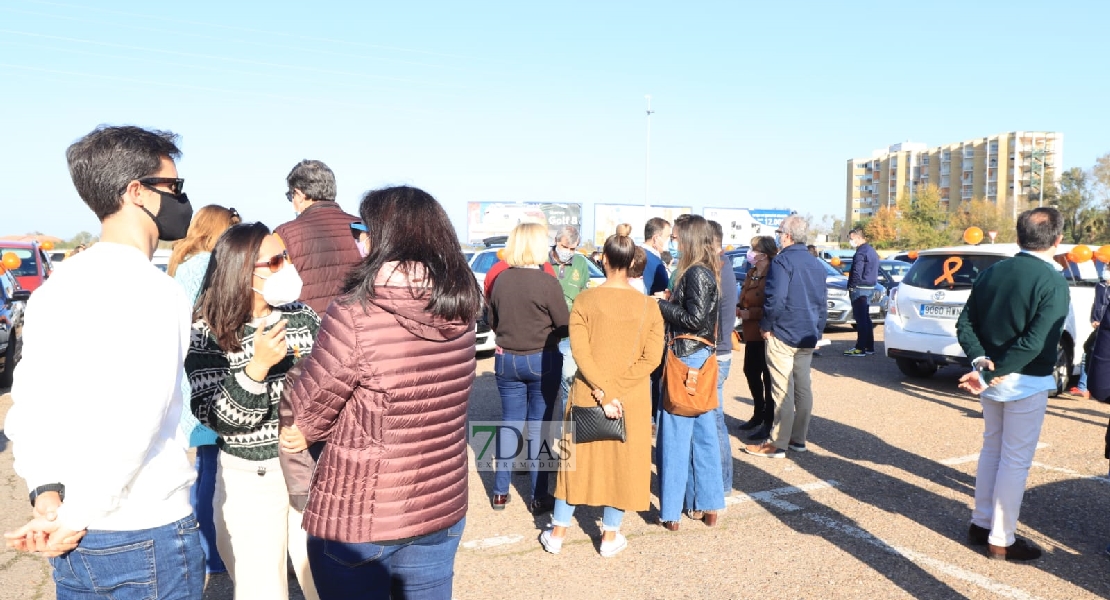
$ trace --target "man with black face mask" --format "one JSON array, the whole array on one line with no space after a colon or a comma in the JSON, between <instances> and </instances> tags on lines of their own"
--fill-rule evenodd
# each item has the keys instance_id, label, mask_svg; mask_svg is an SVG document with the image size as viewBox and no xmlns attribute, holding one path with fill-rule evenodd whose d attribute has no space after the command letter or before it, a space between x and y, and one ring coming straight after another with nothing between
<instances>
[{"instance_id":1,"label":"man with black face mask","mask_svg":"<svg viewBox=\"0 0 1110 600\"><path fill-rule=\"evenodd\" d=\"M14 443L14 471L27 481L34 516L24 527L5 535L10 546L56 558L78 547L89 550L80 559L53 561L59 596L100 596L104 591L90 582L123 582L136 596L200 600L205 579L204 558L198 527L189 502L189 490L197 474L187 457L188 440L178 426L183 405L181 386L184 354L189 345L191 308L182 288L150 262L159 240L172 241L184 237L193 213L173 160L180 155L174 134L129 127L99 127L66 150L70 173L78 193L102 223L99 243L66 261L67 265L37 290L26 314L26 342L12 390L13 405L6 418L5 433ZM67 364L61 377L51 354L61 347L93 348L95 356Z\"/></svg>"}]
</instances>

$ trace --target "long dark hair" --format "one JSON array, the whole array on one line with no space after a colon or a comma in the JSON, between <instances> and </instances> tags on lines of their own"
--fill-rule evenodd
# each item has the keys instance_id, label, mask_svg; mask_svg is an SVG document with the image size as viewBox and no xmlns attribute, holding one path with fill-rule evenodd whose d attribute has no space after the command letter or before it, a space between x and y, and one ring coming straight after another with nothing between
<instances>
[{"instance_id":1,"label":"long dark hair","mask_svg":"<svg viewBox=\"0 0 1110 600\"><path fill-rule=\"evenodd\" d=\"M690 267L697 265L705 266L718 278L720 274L721 261L714 238L713 230L708 221L699 215L692 215L678 230L678 243L681 254L676 272L675 278L680 279Z\"/></svg>"},{"instance_id":2,"label":"long dark hair","mask_svg":"<svg viewBox=\"0 0 1110 600\"><path fill-rule=\"evenodd\" d=\"M444 209L431 195L417 188L406 186L397 186L367 192L360 203L360 215L368 230L370 249L363 261L351 270L343 289L350 299L362 303L376 295L375 280L387 263L396 262L401 268L410 263L422 265L431 281L431 293L425 310L446 320L473 320L480 309L481 291L463 256L456 234ZM424 294L416 289L413 294Z\"/></svg>"},{"instance_id":3,"label":"long dark hair","mask_svg":"<svg viewBox=\"0 0 1110 600\"><path fill-rule=\"evenodd\" d=\"M252 278L260 247L265 237L270 234L269 228L261 223L245 223L232 226L220 236L214 247L194 313L194 319L204 319L223 352L238 352L242 350L240 335L243 325L250 320L253 303Z\"/></svg>"}]
</instances>

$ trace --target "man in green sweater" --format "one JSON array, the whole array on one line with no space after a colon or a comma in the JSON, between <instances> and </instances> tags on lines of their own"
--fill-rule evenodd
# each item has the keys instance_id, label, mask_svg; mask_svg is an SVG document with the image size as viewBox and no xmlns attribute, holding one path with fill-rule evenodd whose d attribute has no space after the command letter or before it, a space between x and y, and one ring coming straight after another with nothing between
<instances>
[{"instance_id":1,"label":"man in green sweater","mask_svg":"<svg viewBox=\"0 0 1110 600\"><path fill-rule=\"evenodd\" d=\"M1055 208L1037 208L1020 214L1016 227L1020 253L987 269L978 277L957 323L957 337L974 370L960 379L960 387L980 396L985 429L976 475L975 503L968 534L971 545L985 546L989 559L1028 561L1041 557L1041 549L1032 542L1015 536L1021 501L1047 407L1048 392L1057 388L1053 375L1061 333L1069 311L1069 287L1052 259L1062 238L1063 218Z\"/></svg>"},{"instance_id":2,"label":"man in green sweater","mask_svg":"<svg viewBox=\"0 0 1110 600\"><path fill-rule=\"evenodd\" d=\"M590 279L590 275L586 257L576 251L580 241L580 234L576 227L568 225L557 231L555 238L555 242L549 254L549 261L562 288L568 311L570 310L577 295L586 289ZM564 338L559 344L559 349L563 356L561 384L557 404L554 408L554 416L563 414L572 384L577 371L577 365L571 353L569 338Z\"/></svg>"}]
</instances>

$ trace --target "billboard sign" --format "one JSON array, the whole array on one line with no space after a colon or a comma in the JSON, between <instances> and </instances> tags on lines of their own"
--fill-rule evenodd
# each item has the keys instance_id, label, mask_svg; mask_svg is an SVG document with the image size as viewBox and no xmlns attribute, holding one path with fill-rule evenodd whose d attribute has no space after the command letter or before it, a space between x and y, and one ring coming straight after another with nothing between
<instances>
[{"instance_id":1,"label":"billboard sign","mask_svg":"<svg viewBox=\"0 0 1110 600\"><path fill-rule=\"evenodd\" d=\"M773 236L776 228L781 219L773 224L766 224L757 220L749 209L726 208L705 208L702 215L708 220L716 221L723 226L723 245L736 247L749 245L752 238L756 236L765 235Z\"/></svg>"},{"instance_id":2,"label":"billboard sign","mask_svg":"<svg viewBox=\"0 0 1110 600\"><path fill-rule=\"evenodd\" d=\"M748 209L753 219L762 224L777 228L781 221L793 212L787 209Z\"/></svg>"},{"instance_id":3,"label":"billboard sign","mask_svg":"<svg viewBox=\"0 0 1110 600\"><path fill-rule=\"evenodd\" d=\"M543 223L548 226L549 236L553 239L558 229L566 225L571 225L581 229L581 203L513 203L491 202L469 202L467 209L467 243L479 244L486 238L498 236L507 236L516 225L523 222L532 222Z\"/></svg>"},{"instance_id":4,"label":"billboard sign","mask_svg":"<svg viewBox=\"0 0 1110 600\"><path fill-rule=\"evenodd\" d=\"M627 223L632 226L632 237L639 243L643 242L644 225L647 220L646 214L652 217L660 217L672 223L677 216L686 213L694 213L691 206L651 206L646 213L644 205L618 204L594 204L594 232L593 241L596 246L601 246L610 235L614 234L618 224Z\"/></svg>"}]
</instances>

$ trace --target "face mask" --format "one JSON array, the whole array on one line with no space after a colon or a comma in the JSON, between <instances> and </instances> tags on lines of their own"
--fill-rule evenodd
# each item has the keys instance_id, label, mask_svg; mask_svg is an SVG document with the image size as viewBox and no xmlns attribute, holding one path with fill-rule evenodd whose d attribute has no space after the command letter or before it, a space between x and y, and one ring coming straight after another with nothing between
<instances>
[{"instance_id":1,"label":"face mask","mask_svg":"<svg viewBox=\"0 0 1110 600\"><path fill-rule=\"evenodd\" d=\"M667 247L667 251L673 255L677 254L678 250L677 242L672 238L668 243Z\"/></svg>"},{"instance_id":2,"label":"face mask","mask_svg":"<svg viewBox=\"0 0 1110 600\"><path fill-rule=\"evenodd\" d=\"M364 258L368 255L368 251L365 245L359 240L356 244L361 257Z\"/></svg>"},{"instance_id":3,"label":"face mask","mask_svg":"<svg viewBox=\"0 0 1110 600\"><path fill-rule=\"evenodd\" d=\"M277 307L289 304L298 300L301 293L303 282L292 263L287 261L281 270L266 277L261 290L253 289L262 294L263 298L270 306Z\"/></svg>"},{"instance_id":4,"label":"face mask","mask_svg":"<svg viewBox=\"0 0 1110 600\"><path fill-rule=\"evenodd\" d=\"M186 194L177 195L159 190L153 189L162 198L157 215L153 214L144 206L139 206L157 225L159 239L168 242L183 239L186 235L192 218L193 210Z\"/></svg>"},{"instance_id":5,"label":"face mask","mask_svg":"<svg viewBox=\"0 0 1110 600\"><path fill-rule=\"evenodd\" d=\"M559 262L564 263L569 263L572 259L576 251L565 248L556 245L555 251Z\"/></svg>"},{"instance_id":6,"label":"face mask","mask_svg":"<svg viewBox=\"0 0 1110 600\"><path fill-rule=\"evenodd\" d=\"M856 248L860 246L861 244L860 240L855 239L851 239L850 241L849 239L849 243L852 248Z\"/></svg>"},{"instance_id":7,"label":"face mask","mask_svg":"<svg viewBox=\"0 0 1110 600\"><path fill-rule=\"evenodd\" d=\"M757 261L761 254L757 252L752 250L748 250L746 254L746 259L748 263L754 265Z\"/></svg>"}]
</instances>

